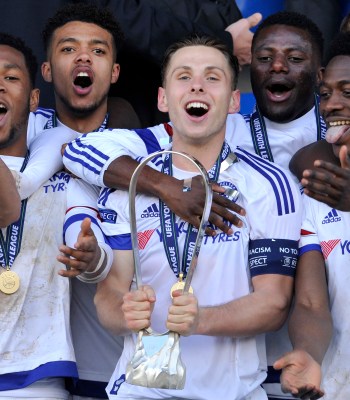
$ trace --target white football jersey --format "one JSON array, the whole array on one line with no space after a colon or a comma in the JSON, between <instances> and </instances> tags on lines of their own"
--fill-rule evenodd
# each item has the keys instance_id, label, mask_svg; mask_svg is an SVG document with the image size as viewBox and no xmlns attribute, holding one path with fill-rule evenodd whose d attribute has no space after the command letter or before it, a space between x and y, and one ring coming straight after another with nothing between
<instances>
[{"instance_id":1,"label":"white football jersey","mask_svg":"<svg viewBox=\"0 0 350 400\"><path fill-rule=\"evenodd\" d=\"M349 231L350 213L337 210L304 195L305 217L302 224L302 235L300 243L300 254L312 250L317 250L323 253L328 281L328 288L332 318L334 327L332 340L322 363L323 377L323 388L325 392L323 399L328 400L350 398L350 386L349 382L350 368L349 362L350 356L349 338L348 333L350 329L350 321L347 315L350 305L349 287L350 283L350 236Z\"/></svg>"}]
</instances>

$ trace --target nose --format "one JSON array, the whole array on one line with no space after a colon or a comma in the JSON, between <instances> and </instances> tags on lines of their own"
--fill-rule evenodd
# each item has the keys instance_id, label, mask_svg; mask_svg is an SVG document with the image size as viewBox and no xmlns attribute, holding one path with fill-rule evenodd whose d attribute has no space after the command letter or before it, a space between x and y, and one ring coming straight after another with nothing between
<instances>
[{"instance_id":1,"label":"nose","mask_svg":"<svg viewBox=\"0 0 350 400\"><path fill-rule=\"evenodd\" d=\"M344 107L341 95L337 91L333 91L329 96L329 97L325 99L321 98L321 104L320 102L321 109L325 110L326 112L330 112L338 110L342 110Z\"/></svg>"},{"instance_id":2,"label":"nose","mask_svg":"<svg viewBox=\"0 0 350 400\"><path fill-rule=\"evenodd\" d=\"M271 63L271 71L274 72L280 73L282 72L287 73L289 70L288 66L288 62L285 56L281 54L277 55L275 55Z\"/></svg>"},{"instance_id":3,"label":"nose","mask_svg":"<svg viewBox=\"0 0 350 400\"><path fill-rule=\"evenodd\" d=\"M193 77L192 79L191 92L193 93L204 92L202 80L199 78L197 78Z\"/></svg>"},{"instance_id":4,"label":"nose","mask_svg":"<svg viewBox=\"0 0 350 400\"><path fill-rule=\"evenodd\" d=\"M76 56L75 62L78 63L91 63L91 58L90 53L87 48L83 48L81 49L80 49Z\"/></svg>"}]
</instances>

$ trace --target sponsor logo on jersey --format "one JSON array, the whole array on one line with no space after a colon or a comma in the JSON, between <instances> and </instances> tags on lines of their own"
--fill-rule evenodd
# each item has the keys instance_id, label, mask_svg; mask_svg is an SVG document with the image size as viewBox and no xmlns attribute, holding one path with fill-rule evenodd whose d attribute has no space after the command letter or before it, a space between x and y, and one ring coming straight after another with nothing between
<instances>
[{"instance_id":1,"label":"sponsor logo on jersey","mask_svg":"<svg viewBox=\"0 0 350 400\"><path fill-rule=\"evenodd\" d=\"M49 180L49 184L45 184L43 185L44 193L55 193L65 191L67 187L66 185L68 184L71 178L71 175L64 172L58 172L53 175Z\"/></svg>"},{"instance_id":2,"label":"sponsor logo on jersey","mask_svg":"<svg viewBox=\"0 0 350 400\"><path fill-rule=\"evenodd\" d=\"M150 230L147 230L142 232L138 232L137 234L138 244L139 249L142 250L145 248L152 235L154 231L154 229Z\"/></svg>"},{"instance_id":3,"label":"sponsor logo on jersey","mask_svg":"<svg viewBox=\"0 0 350 400\"><path fill-rule=\"evenodd\" d=\"M333 208L324 218L322 222L322 224L327 224L341 221L341 217L338 214L337 210Z\"/></svg>"},{"instance_id":4,"label":"sponsor logo on jersey","mask_svg":"<svg viewBox=\"0 0 350 400\"><path fill-rule=\"evenodd\" d=\"M327 260L327 259L330 254L338 244L340 241L340 239L333 239L335 240L323 241L320 243L323 255L325 260ZM342 245L343 255L344 253L344 249ZM346 240L345 242L347 242Z\"/></svg>"},{"instance_id":5,"label":"sponsor logo on jersey","mask_svg":"<svg viewBox=\"0 0 350 400\"><path fill-rule=\"evenodd\" d=\"M115 224L117 219L117 214L114 210L108 209L99 209L99 213L101 218L101 221L105 223Z\"/></svg>"},{"instance_id":6,"label":"sponsor logo on jersey","mask_svg":"<svg viewBox=\"0 0 350 400\"><path fill-rule=\"evenodd\" d=\"M156 203L153 203L153 204L145 209L141 214L141 218L159 218L159 209Z\"/></svg>"}]
</instances>

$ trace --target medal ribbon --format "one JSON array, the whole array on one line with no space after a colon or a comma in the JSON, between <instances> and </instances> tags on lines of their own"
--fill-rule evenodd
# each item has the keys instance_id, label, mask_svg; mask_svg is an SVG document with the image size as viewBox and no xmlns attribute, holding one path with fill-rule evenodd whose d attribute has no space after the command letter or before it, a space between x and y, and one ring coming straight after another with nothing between
<instances>
[{"instance_id":1,"label":"medal ribbon","mask_svg":"<svg viewBox=\"0 0 350 400\"><path fill-rule=\"evenodd\" d=\"M185 280L192 257L198 231L193 225L189 224L186 234L181 266L180 265L180 256L177 238L179 233L175 221L175 214L170 209L162 200L159 200L161 231L163 246L170 266L177 278L179 278L179 274L182 273ZM217 181L220 173L220 166L223 161L227 159L230 154L232 154L229 145L224 141L221 152L212 168L208 173L209 178L212 180ZM165 157L162 169L162 172L172 176L172 155L168 153ZM226 170L235 161L228 163Z\"/></svg>"},{"instance_id":2,"label":"medal ribbon","mask_svg":"<svg viewBox=\"0 0 350 400\"><path fill-rule=\"evenodd\" d=\"M43 129L46 130L46 129L50 129L56 127L57 127L57 118L56 111L53 112L53 113L47 121ZM106 113L104 120L100 126L92 132L100 132L106 129L108 124L109 117L109 113Z\"/></svg>"},{"instance_id":3,"label":"medal ribbon","mask_svg":"<svg viewBox=\"0 0 350 400\"><path fill-rule=\"evenodd\" d=\"M20 218L15 222L8 226L6 232L6 239L5 239L1 229L0 232L0 263L4 268L8 267L9 269L13 265L14 261L20 250L22 241L23 232L25 215L27 203L28 198L21 201L21 207ZM28 162L29 158L29 154L28 152L21 167L20 172L23 172Z\"/></svg>"},{"instance_id":4,"label":"medal ribbon","mask_svg":"<svg viewBox=\"0 0 350 400\"><path fill-rule=\"evenodd\" d=\"M256 104L253 112L250 117L250 129L253 143L255 151L259 156L272 162L274 161L271 149L269 142L267 131L264 119L261 114L258 106ZM326 125L323 119L320 115L319 110L319 101L317 95L314 95L315 99L315 114L317 130L317 141L322 139L325 137L326 129Z\"/></svg>"}]
</instances>

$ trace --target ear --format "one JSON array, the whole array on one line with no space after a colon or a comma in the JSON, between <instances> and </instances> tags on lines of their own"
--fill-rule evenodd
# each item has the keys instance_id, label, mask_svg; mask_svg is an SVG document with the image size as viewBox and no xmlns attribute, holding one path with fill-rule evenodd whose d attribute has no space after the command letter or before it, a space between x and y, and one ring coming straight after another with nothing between
<instances>
[{"instance_id":1,"label":"ear","mask_svg":"<svg viewBox=\"0 0 350 400\"><path fill-rule=\"evenodd\" d=\"M159 111L164 112L168 112L168 104L165 92L165 90L163 87L159 87L158 90L158 107Z\"/></svg>"},{"instance_id":2,"label":"ear","mask_svg":"<svg viewBox=\"0 0 350 400\"><path fill-rule=\"evenodd\" d=\"M233 114L239 112L240 108L240 92L239 90L235 90L231 92L231 96L230 101L228 113L231 114Z\"/></svg>"},{"instance_id":3,"label":"ear","mask_svg":"<svg viewBox=\"0 0 350 400\"><path fill-rule=\"evenodd\" d=\"M32 112L34 112L38 108L39 102L40 90L37 88L31 90L29 104L31 113Z\"/></svg>"},{"instance_id":4,"label":"ear","mask_svg":"<svg viewBox=\"0 0 350 400\"><path fill-rule=\"evenodd\" d=\"M47 82L52 82L51 65L49 61L46 61L42 63L41 67L41 71L43 79Z\"/></svg>"},{"instance_id":5,"label":"ear","mask_svg":"<svg viewBox=\"0 0 350 400\"><path fill-rule=\"evenodd\" d=\"M317 83L316 81L317 86L320 85L321 81L322 83L323 76L325 69L325 67L322 67L318 69L317 76Z\"/></svg>"},{"instance_id":6,"label":"ear","mask_svg":"<svg viewBox=\"0 0 350 400\"><path fill-rule=\"evenodd\" d=\"M116 83L119 77L120 71L120 65L114 62L112 70L111 83L112 84Z\"/></svg>"}]
</instances>

